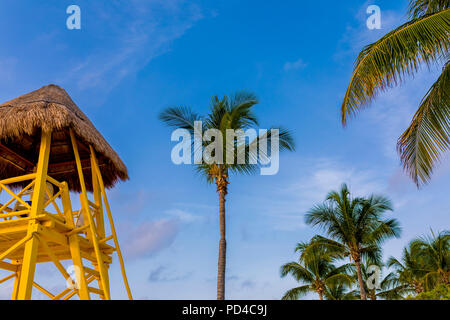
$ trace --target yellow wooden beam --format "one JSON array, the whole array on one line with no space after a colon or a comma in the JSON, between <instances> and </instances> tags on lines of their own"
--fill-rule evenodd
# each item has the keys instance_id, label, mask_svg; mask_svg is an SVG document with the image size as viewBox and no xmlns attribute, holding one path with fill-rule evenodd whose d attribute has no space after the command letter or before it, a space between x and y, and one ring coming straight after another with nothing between
<instances>
[{"instance_id":1,"label":"yellow wooden beam","mask_svg":"<svg viewBox=\"0 0 450 320\"><path fill-rule=\"evenodd\" d=\"M96 155L92 152L92 148L90 148L91 171L94 199L95 203L91 203L96 210L95 211L96 215L97 227L98 234L101 239L105 237L105 231L104 218L102 202L101 191L95 167L96 160L94 159Z\"/></svg>"},{"instance_id":2,"label":"yellow wooden beam","mask_svg":"<svg viewBox=\"0 0 450 320\"><path fill-rule=\"evenodd\" d=\"M32 218L38 216L43 209L44 201L44 196L46 184L49 159L51 144L51 140L52 132L42 131L41 136L41 141L38 164L36 170L36 181L33 194L30 216ZM38 239L33 236L37 222L31 219L27 235L33 237L25 245L24 255L17 297L20 300L27 300L31 299L38 247Z\"/></svg>"},{"instance_id":3,"label":"yellow wooden beam","mask_svg":"<svg viewBox=\"0 0 450 320\"><path fill-rule=\"evenodd\" d=\"M75 274L78 287L78 292L80 299L85 300L90 300L90 295L88 289L88 285L86 281L85 272L79 245L78 236L77 232L72 234L68 235L69 245L72 261L75 267L78 268L78 272ZM68 185L65 181L61 187L62 193L61 199L68 226L73 229L75 227L70 198Z\"/></svg>"},{"instance_id":4,"label":"yellow wooden beam","mask_svg":"<svg viewBox=\"0 0 450 320\"><path fill-rule=\"evenodd\" d=\"M20 272L21 266L18 266L18 270L16 274L15 280L13 285L13 289L11 299L13 300L17 300L18 296L18 291L20 280Z\"/></svg>"},{"instance_id":5,"label":"yellow wooden beam","mask_svg":"<svg viewBox=\"0 0 450 320\"><path fill-rule=\"evenodd\" d=\"M56 297L47 290L35 282L33 282L33 286L46 295L51 299L54 299L52 298Z\"/></svg>"},{"instance_id":6,"label":"yellow wooden beam","mask_svg":"<svg viewBox=\"0 0 450 320\"><path fill-rule=\"evenodd\" d=\"M0 183L6 185L14 183L23 182L23 181L32 180L36 177L36 173L32 173L26 175L14 177L6 179L0 180Z\"/></svg>"},{"instance_id":7,"label":"yellow wooden beam","mask_svg":"<svg viewBox=\"0 0 450 320\"><path fill-rule=\"evenodd\" d=\"M17 275L14 273L12 274L7 276L2 279L0 279L0 284L5 282L15 277Z\"/></svg>"},{"instance_id":8,"label":"yellow wooden beam","mask_svg":"<svg viewBox=\"0 0 450 320\"><path fill-rule=\"evenodd\" d=\"M26 202L23 200L13 192L7 187L4 184L0 183L0 188L1 188L11 195L13 198L19 202L25 207L29 209L31 209L30 205Z\"/></svg>"},{"instance_id":9,"label":"yellow wooden beam","mask_svg":"<svg viewBox=\"0 0 450 320\"><path fill-rule=\"evenodd\" d=\"M17 272L18 267L19 266L15 265L2 261L0 261L0 268L8 271L15 272L13 273Z\"/></svg>"},{"instance_id":10,"label":"yellow wooden beam","mask_svg":"<svg viewBox=\"0 0 450 320\"><path fill-rule=\"evenodd\" d=\"M125 267L121 250L119 245L112 215L108 200L106 194L104 183L102 177L95 154L95 152L92 146L90 146L90 151L92 156L94 167L98 181L101 192L103 196L103 200L107 213L110 226L118 256L120 264L122 275L129 299L133 300L127 277Z\"/></svg>"},{"instance_id":11,"label":"yellow wooden beam","mask_svg":"<svg viewBox=\"0 0 450 320\"><path fill-rule=\"evenodd\" d=\"M99 268L100 278L103 288L105 288L105 298L110 301L110 294L108 289L109 285L107 282L107 271L104 266L99 246L93 219L89 211L89 205L87 196L87 192L84 179L83 170L76 140L75 135L72 129L70 129L70 134L71 140L76 162L80 184L82 192L80 196L82 208L85 212L87 217L90 228L91 234L91 239L93 244L96 257L98 262Z\"/></svg>"},{"instance_id":12,"label":"yellow wooden beam","mask_svg":"<svg viewBox=\"0 0 450 320\"><path fill-rule=\"evenodd\" d=\"M33 234L29 235L28 235L19 241L4 252L1 254L0 255L0 260L2 260L6 258L17 250L33 238Z\"/></svg>"},{"instance_id":13,"label":"yellow wooden beam","mask_svg":"<svg viewBox=\"0 0 450 320\"><path fill-rule=\"evenodd\" d=\"M88 287L89 291L93 293L95 293L101 296L104 295L104 294L103 290L101 290L97 288L92 287Z\"/></svg>"},{"instance_id":14,"label":"yellow wooden beam","mask_svg":"<svg viewBox=\"0 0 450 320\"><path fill-rule=\"evenodd\" d=\"M19 197L20 197L27 191L32 188L35 182L36 181L33 181L29 184L16 195ZM0 212L4 211L8 206L16 200L13 196L10 200L0 207Z\"/></svg>"}]
</instances>

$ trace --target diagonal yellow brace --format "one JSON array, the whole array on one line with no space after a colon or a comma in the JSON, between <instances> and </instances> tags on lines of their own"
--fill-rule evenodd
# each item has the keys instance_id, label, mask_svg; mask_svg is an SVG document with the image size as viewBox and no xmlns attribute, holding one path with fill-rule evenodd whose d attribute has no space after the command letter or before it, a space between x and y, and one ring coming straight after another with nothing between
<instances>
[{"instance_id":1,"label":"diagonal yellow brace","mask_svg":"<svg viewBox=\"0 0 450 320\"><path fill-rule=\"evenodd\" d=\"M15 277L16 277L16 273L14 273L2 279L0 279L0 284L5 282Z\"/></svg>"},{"instance_id":2,"label":"diagonal yellow brace","mask_svg":"<svg viewBox=\"0 0 450 320\"><path fill-rule=\"evenodd\" d=\"M133 300L127 277L125 267L121 250L119 244L110 208L105 189L104 184L97 160L95 156L95 151L90 144L90 150L94 166L93 165L96 174L103 198L109 221L111 230L118 256L121 268L122 275L129 299Z\"/></svg>"},{"instance_id":3,"label":"diagonal yellow brace","mask_svg":"<svg viewBox=\"0 0 450 320\"><path fill-rule=\"evenodd\" d=\"M17 195L13 192L7 187L4 185L0 183L0 188L4 189L6 192L10 194L13 198L19 202L25 207L29 209L31 209L30 205L23 200Z\"/></svg>"},{"instance_id":4,"label":"diagonal yellow brace","mask_svg":"<svg viewBox=\"0 0 450 320\"><path fill-rule=\"evenodd\" d=\"M33 237L33 234L30 235L25 237L0 255L0 260L2 260L6 258L7 256L11 254L17 250L28 241Z\"/></svg>"},{"instance_id":5,"label":"diagonal yellow brace","mask_svg":"<svg viewBox=\"0 0 450 320\"><path fill-rule=\"evenodd\" d=\"M52 294L47 290L35 282L34 281L33 286L46 295L50 298L53 299L55 296Z\"/></svg>"},{"instance_id":6,"label":"diagonal yellow brace","mask_svg":"<svg viewBox=\"0 0 450 320\"><path fill-rule=\"evenodd\" d=\"M20 197L28 190L34 186L35 181L33 181L23 189L16 195L19 197ZM0 212L3 212L9 205L15 201L17 200L13 197L0 208Z\"/></svg>"},{"instance_id":7,"label":"diagonal yellow brace","mask_svg":"<svg viewBox=\"0 0 450 320\"><path fill-rule=\"evenodd\" d=\"M108 277L107 271L105 268L102 258L102 254L99 247L98 240L96 236L96 230L93 219L89 211L89 205L87 197L87 193L85 183L81 161L76 140L73 129L71 129L70 134L72 145L73 150L75 155L76 164L82 192L81 191L80 197L82 208L86 214L90 228L91 239L93 244L95 253L98 263L100 276L100 280L105 292L105 296L106 300L110 300L110 293L108 289L109 288L107 279Z\"/></svg>"}]
</instances>

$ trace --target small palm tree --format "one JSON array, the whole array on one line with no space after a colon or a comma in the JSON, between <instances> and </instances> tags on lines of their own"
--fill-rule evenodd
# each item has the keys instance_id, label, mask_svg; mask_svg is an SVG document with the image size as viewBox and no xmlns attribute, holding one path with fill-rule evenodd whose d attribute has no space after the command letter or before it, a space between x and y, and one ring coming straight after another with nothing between
<instances>
[{"instance_id":1,"label":"small palm tree","mask_svg":"<svg viewBox=\"0 0 450 320\"><path fill-rule=\"evenodd\" d=\"M289 262L281 267L281 276L285 277L290 274L294 277L296 281L304 284L300 286L289 290L283 296L282 300L297 300L310 292L317 293L321 301L325 298L330 298L334 295L342 297L344 290L352 285L352 279L347 273L351 265L347 264L337 267L333 263L335 257L329 253L326 247L311 246L311 243L299 243L295 251L300 253L299 262Z\"/></svg>"},{"instance_id":2,"label":"small palm tree","mask_svg":"<svg viewBox=\"0 0 450 320\"><path fill-rule=\"evenodd\" d=\"M425 289L430 290L440 283L445 285L449 285L450 265L450 232L444 231L436 235L432 232L432 236L424 236L412 241L411 248L416 251L421 263L424 267L425 274L424 279Z\"/></svg>"},{"instance_id":3,"label":"small palm tree","mask_svg":"<svg viewBox=\"0 0 450 320\"><path fill-rule=\"evenodd\" d=\"M432 290L440 285L448 286L450 270L449 268L450 262L450 232L444 231L435 236L433 232L431 236L424 236L411 241L408 246L404 248L401 261L391 256L388 261L388 266L394 268L398 284L399 291L401 291L402 295L409 294L419 295L425 292Z\"/></svg>"},{"instance_id":4,"label":"small palm tree","mask_svg":"<svg viewBox=\"0 0 450 320\"><path fill-rule=\"evenodd\" d=\"M332 191L327 197L324 203L316 206L307 213L305 217L306 223L314 226L318 226L322 228L330 238L316 235L313 239L317 246L326 246L337 256L350 258L355 263L361 295L361 299L366 300L366 296L361 269L361 262L363 258L372 261L381 263L381 244L386 240L392 237L399 237L400 229L398 222L394 219L383 219L384 212L392 210L392 206L389 200L382 196L373 195L366 199L362 198L352 198L349 189L345 183L339 191Z\"/></svg>"},{"instance_id":5,"label":"small palm tree","mask_svg":"<svg viewBox=\"0 0 450 320\"><path fill-rule=\"evenodd\" d=\"M423 64L430 66L436 63L443 66L442 73L423 99L409 127L398 140L398 148L404 167L418 186L429 180L435 165L442 153L448 150L450 146L450 62L449 58L450 36L450 0L410 0L410 20L396 29L388 33L376 42L365 47L360 53L356 61L353 73L341 107L342 122L345 126L348 119L369 104L380 93L400 83L408 76L415 74Z\"/></svg>"},{"instance_id":6,"label":"small palm tree","mask_svg":"<svg viewBox=\"0 0 450 320\"><path fill-rule=\"evenodd\" d=\"M187 130L195 142L195 122L201 121L200 133L202 137L207 130L215 130L221 132L223 139L221 149L212 151L213 159L219 152L223 157L232 145L234 150L234 162L215 160L196 164L197 171L205 177L208 183L215 183L219 197L220 236L219 249L217 287L217 300L225 300L226 237L225 210L225 202L228 191L229 177L230 173L239 174L247 174L254 173L261 164L261 157L267 157L263 150L252 148L258 143L258 139L248 142L245 138L243 142L237 139L227 140L227 130L247 130L258 125L257 119L253 112L253 107L259 103L254 94L245 92L239 92L229 97L225 96L221 101L216 95L211 100L211 110L207 116L201 117L188 108L184 107L175 107L164 110L160 115L160 120L173 127ZM279 149L294 151L294 143L290 132L279 128ZM262 138L268 143L272 142L271 129L266 135L258 137L260 142ZM243 150L245 163L240 163L236 154ZM207 142L202 139L201 146L201 153L206 148ZM248 161L251 159L258 159L258 161Z\"/></svg>"},{"instance_id":7,"label":"small palm tree","mask_svg":"<svg viewBox=\"0 0 450 320\"><path fill-rule=\"evenodd\" d=\"M425 270L425 266L419 252L417 247L413 247L411 242L408 246L404 248L401 260L396 259L395 257L391 257L388 259L387 266L394 269L395 271L399 291L402 296L413 293L418 294L424 292L424 278L427 272Z\"/></svg>"}]
</instances>

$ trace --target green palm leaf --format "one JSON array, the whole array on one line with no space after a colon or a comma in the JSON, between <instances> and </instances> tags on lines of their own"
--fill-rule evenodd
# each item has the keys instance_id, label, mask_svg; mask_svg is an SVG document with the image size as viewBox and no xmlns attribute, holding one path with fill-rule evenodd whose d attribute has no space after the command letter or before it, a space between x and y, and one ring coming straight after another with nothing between
<instances>
[{"instance_id":1,"label":"green palm leaf","mask_svg":"<svg viewBox=\"0 0 450 320\"><path fill-rule=\"evenodd\" d=\"M303 285L305 286L300 286L289 290L283 295L282 300L298 300L304 296L311 291L310 286L308 285Z\"/></svg>"},{"instance_id":2,"label":"green palm leaf","mask_svg":"<svg viewBox=\"0 0 450 320\"><path fill-rule=\"evenodd\" d=\"M341 108L342 122L346 125L348 117L355 115L363 107L370 103L377 94L402 82L406 76L414 74L423 62L429 64L448 52L449 45L450 9L445 10L413 19L393 31L388 33L379 40L363 49L356 62L354 71Z\"/></svg>"},{"instance_id":3,"label":"green palm leaf","mask_svg":"<svg viewBox=\"0 0 450 320\"><path fill-rule=\"evenodd\" d=\"M398 144L398 150L400 154L403 165L406 170L417 185L428 182L432 173L435 164L443 153L449 149L450 143L450 61L445 66L441 75L426 95L414 117L410 126L399 139Z\"/></svg>"}]
</instances>

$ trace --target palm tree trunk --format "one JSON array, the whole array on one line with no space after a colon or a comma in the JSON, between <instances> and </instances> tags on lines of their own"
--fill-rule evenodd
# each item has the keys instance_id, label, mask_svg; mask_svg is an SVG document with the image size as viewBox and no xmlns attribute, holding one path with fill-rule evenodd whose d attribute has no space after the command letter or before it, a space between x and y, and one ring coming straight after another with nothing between
<instances>
[{"instance_id":1,"label":"palm tree trunk","mask_svg":"<svg viewBox=\"0 0 450 320\"><path fill-rule=\"evenodd\" d=\"M319 296L319 298L322 302L323 299L323 295L322 292L318 292Z\"/></svg>"},{"instance_id":2,"label":"palm tree trunk","mask_svg":"<svg viewBox=\"0 0 450 320\"><path fill-rule=\"evenodd\" d=\"M362 300L367 300L366 295L364 287L363 279L362 278L360 261L357 259L356 258L355 263L357 272L358 280L360 288L361 301Z\"/></svg>"},{"instance_id":3,"label":"palm tree trunk","mask_svg":"<svg viewBox=\"0 0 450 320\"><path fill-rule=\"evenodd\" d=\"M217 290L217 300L225 300L225 282L226 260L226 235L225 230L226 232L225 223L225 201L226 191L221 188L218 188L219 198L219 206L220 228L219 255L218 262Z\"/></svg>"}]
</instances>

